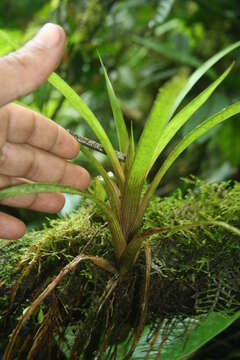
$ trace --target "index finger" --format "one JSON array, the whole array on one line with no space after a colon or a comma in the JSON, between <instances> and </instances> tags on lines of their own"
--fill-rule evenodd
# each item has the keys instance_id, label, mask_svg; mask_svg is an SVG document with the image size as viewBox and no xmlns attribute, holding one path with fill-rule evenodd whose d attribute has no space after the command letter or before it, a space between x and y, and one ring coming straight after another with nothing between
<instances>
[{"instance_id":1,"label":"index finger","mask_svg":"<svg viewBox=\"0 0 240 360\"><path fill-rule=\"evenodd\" d=\"M51 120L38 113L17 104L11 103L0 109L0 147L6 142L21 144L28 144L52 153L60 157L67 159L72 159L77 156L79 149L79 144L66 130Z\"/></svg>"}]
</instances>

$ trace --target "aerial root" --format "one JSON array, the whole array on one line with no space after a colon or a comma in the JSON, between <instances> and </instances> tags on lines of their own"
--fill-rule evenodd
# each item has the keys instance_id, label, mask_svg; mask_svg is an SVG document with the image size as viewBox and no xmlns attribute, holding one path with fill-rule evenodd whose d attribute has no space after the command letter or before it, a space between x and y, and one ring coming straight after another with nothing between
<instances>
[{"instance_id":1,"label":"aerial root","mask_svg":"<svg viewBox=\"0 0 240 360\"><path fill-rule=\"evenodd\" d=\"M155 330L151 341L150 344L149 348L146 354L145 360L149 360L149 357L158 338L163 324L164 319L162 319L164 318L160 319L159 323L156 330Z\"/></svg>"},{"instance_id":2,"label":"aerial root","mask_svg":"<svg viewBox=\"0 0 240 360\"><path fill-rule=\"evenodd\" d=\"M151 265L152 263L150 246L146 243L144 243L144 247L146 263L145 270L145 277L144 290L141 303L140 318L135 334L135 338L134 340L131 348L127 354L124 358L124 360L126 360L130 359L136 348L143 331L146 318L148 301L149 294L150 280Z\"/></svg>"},{"instance_id":3,"label":"aerial root","mask_svg":"<svg viewBox=\"0 0 240 360\"><path fill-rule=\"evenodd\" d=\"M19 334L23 326L29 318L34 312L59 284L65 276L75 268L80 262L85 261L89 261L109 272L114 273L116 272L115 268L106 260L102 258L93 256L83 255L79 255L74 258L71 262L64 267L55 278L47 287L32 303L24 314L20 321L18 323L7 346L4 354L2 360L11 360L11 356Z\"/></svg>"},{"instance_id":4,"label":"aerial root","mask_svg":"<svg viewBox=\"0 0 240 360\"><path fill-rule=\"evenodd\" d=\"M74 345L73 345L69 360L75 360L79 358L79 350L80 348L83 353L89 342L92 332L94 328L94 324L96 324L100 313L102 309L106 302L112 294L119 283L120 279L119 275L116 274L112 279L110 279L100 299L97 311L93 313L94 312L91 312L88 318L84 323L84 329L80 328L76 337ZM90 324L90 330L88 333L86 330L88 327L89 322ZM87 336L84 336L84 332L87 333Z\"/></svg>"}]
</instances>

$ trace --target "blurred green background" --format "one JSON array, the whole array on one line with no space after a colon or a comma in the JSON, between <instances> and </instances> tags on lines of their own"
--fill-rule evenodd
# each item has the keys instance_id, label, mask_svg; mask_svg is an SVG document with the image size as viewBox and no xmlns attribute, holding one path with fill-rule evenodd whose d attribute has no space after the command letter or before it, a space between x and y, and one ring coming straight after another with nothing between
<instances>
[{"instance_id":1,"label":"blurred green background","mask_svg":"<svg viewBox=\"0 0 240 360\"><path fill-rule=\"evenodd\" d=\"M191 1L157 0L101 0L0 0L0 26L19 46L33 36L45 22L55 22L63 27L67 35L67 42L62 62L58 70L61 75L84 99L99 118L116 146L116 138L104 80L97 54L98 50L108 71L121 104L129 128L133 123L135 139L137 141L160 86L185 66L190 73L211 56L231 43L240 39L240 8L238 0L195 0ZM166 195L182 184L180 178L193 174L203 179L219 181L226 179L240 180L240 118L236 117L214 129L189 148L169 171L158 191L158 195ZM230 75L210 99L193 117L190 125L185 126L181 135L213 113L240 98L240 66L239 51L235 51L217 64L195 87L185 101L189 101L205 87L234 60L236 65ZM79 134L94 138L93 134L79 115L50 85L44 84L36 92L21 99L24 104L46 115L65 127ZM235 328L222 335L200 353L196 359L240 359L240 352L236 344L236 335L239 331L239 326L235 324ZM24 210L13 210L7 210L22 218L31 227L41 226L45 215ZM1 36L0 41L0 56L12 50L8 43ZM64 212L71 210L79 200L69 197ZM87 167L93 175L94 170L81 154L76 161ZM109 167L105 156L101 156L104 166ZM155 167L155 171L163 159L161 156ZM165 150L165 157L174 144Z\"/></svg>"}]
</instances>

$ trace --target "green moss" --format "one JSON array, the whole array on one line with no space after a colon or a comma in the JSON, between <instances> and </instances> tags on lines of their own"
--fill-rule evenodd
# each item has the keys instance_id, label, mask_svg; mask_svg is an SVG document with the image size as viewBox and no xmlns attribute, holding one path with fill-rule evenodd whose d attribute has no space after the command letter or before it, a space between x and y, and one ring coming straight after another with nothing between
<instances>
[{"instance_id":1,"label":"green moss","mask_svg":"<svg viewBox=\"0 0 240 360\"><path fill-rule=\"evenodd\" d=\"M240 228L240 185L227 182L218 185L195 181L194 190L189 190L184 197L179 191L174 195L165 199L155 198L152 202L145 216L144 229L151 229L155 227L171 227L170 231L153 236L150 241L153 255L153 278L164 282L164 289L155 292L155 296L162 300L167 306L165 312L174 315L174 309L178 314L197 313L205 313L211 310L216 310L224 308L229 310L240 305L240 270L239 261L236 255L240 253L240 247L239 236L233 234L222 227L218 226L215 222L223 222ZM173 304L172 310L167 298L176 300L178 304ZM188 301L184 303L176 299L183 299L184 292ZM158 287L154 284L155 290L159 288Z\"/></svg>"},{"instance_id":2,"label":"green moss","mask_svg":"<svg viewBox=\"0 0 240 360\"><path fill-rule=\"evenodd\" d=\"M11 284L14 276L18 277L19 273L18 264L20 260L28 250L33 243L35 238L29 237L25 237L18 241L0 240L0 285L7 284Z\"/></svg>"}]
</instances>

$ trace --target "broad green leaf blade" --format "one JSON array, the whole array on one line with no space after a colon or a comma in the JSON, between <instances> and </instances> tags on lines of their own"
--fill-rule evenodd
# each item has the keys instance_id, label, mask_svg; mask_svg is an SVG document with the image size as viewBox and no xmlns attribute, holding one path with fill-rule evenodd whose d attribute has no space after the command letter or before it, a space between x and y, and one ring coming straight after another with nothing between
<instances>
[{"instance_id":1,"label":"broad green leaf blade","mask_svg":"<svg viewBox=\"0 0 240 360\"><path fill-rule=\"evenodd\" d=\"M141 206L141 214L143 214L150 200L158 186L161 180L167 171L174 162L183 151L192 143L197 139L203 135L209 130L218 124L239 113L240 113L240 102L231 105L211 117L198 126L189 133L175 148L169 155L162 165L158 171L144 196Z\"/></svg>"},{"instance_id":2,"label":"broad green leaf blade","mask_svg":"<svg viewBox=\"0 0 240 360\"><path fill-rule=\"evenodd\" d=\"M157 339L150 353L148 352L149 348L149 340L148 340L150 328L147 326L144 331L144 335L140 340L136 349L132 357L132 360L141 360L146 358L146 354L148 354L148 359L157 359L158 350L161 345L159 360L183 360L190 359L193 354L209 341L226 329L235 321L240 318L240 312L236 312L232 315L228 315L223 312L211 312L206 316L191 318L176 320L178 319L173 319L174 325L170 326L171 330L170 335L166 339L166 334L163 326L166 325L168 319L165 319L164 323ZM164 341L163 345L160 344Z\"/></svg>"},{"instance_id":3,"label":"broad green leaf blade","mask_svg":"<svg viewBox=\"0 0 240 360\"><path fill-rule=\"evenodd\" d=\"M76 108L86 121L92 129L101 143L108 156L110 161L117 176L121 183L122 184L124 180L124 176L123 171L120 164L113 147L105 131L96 117L90 109L77 93L59 76L55 73L52 73L48 80L71 104L72 106Z\"/></svg>"},{"instance_id":4,"label":"broad green leaf blade","mask_svg":"<svg viewBox=\"0 0 240 360\"><path fill-rule=\"evenodd\" d=\"M15 197L23 196L29 194L47 192L59 192L76 195L80 195L85 197L95 202L98 207L102 210L106 217L109 223L109 227L111 231L112 235L112 243L117 259L119 259L125 248L126 244L120 225L115 215L113 214L112 209L103 202L95 198L94 196L87 192L78 190L78 189L63 185L51 183L36 183L32 184L24 184L13 186L0 190L0 200Z\"/></svg>"},{"instance_id":5,"label":"broad green leaf blade","mask_svg":"<svg viewBox=\"0 0 240 360\"><path fill-rule=\"evenodd\" d=\"M202 76L215 64L225 56L231 52L239 47L240 47L240 41L239 41L230 45L213 56L204 63L190 76L186 85L182 91L181 91L176 100L169 114L169 118L171 118L173 114L176 110L182 101L189 92Z\"/></svg>"},{"instance_id":6,"label":"broad green leaf blade","mask_svg":"<svg viewBox=\"0 0 240 360\"><path fill-rule=\"evenodd\" d=\"M215 90L227 76L231 70L233 66L233 64L227 68L222 75L203 91L188 104L178 113L172 119L164 130L161 138L155 150L153 158L153 163L154 163L165 147L171 140L177 132L190 118L207 100Z\"/></svg>"},{"instance_id":7,"label":"broad green leaf blade","mask_svg":"<svg viewBox=\"0 0 240 360\"><path fill-rule=\"evenodd\" d=\"M119 102L116 96L113 88L111 83L104 65L100 56L99 57L104 74L108 93L116 126L118 140L119 146L120 151L126 154L128 150L129 142L129 138L126 126L120 106Z\"/></svg>"},{"instance_id":8,"label":"broad green leaf blade","mask_svg":"<svg viewBox=\"0 0 240 360\"><path fill-rule=\"evenodd\" d=\"M212 312L203 320L198 323L193 329L189 329L186 334L182 338L181 336L171 337L170 341L167 340L163 347L161 354L161 360L182 360L186 359L205 344L227 328L236 320L240 317L240 312L236 312L236 313L230 316L223 313L218 313Z\"/></svg>"},{"instance_id":9,"label":"broad green leaf blade","mask_svg":"<svg viewBox=\"0 0 240 360\"><path fill-rule=\"evenodd\" d=\"M102 177L105 183L105 186L111 207L116 215L117 215L119 219L120 208L119 195L119 190L117 186L114 182L110 177L99 161L97 161L93 154L88 150L85 148L83 146L81 150L85 156L92 162L99 173Z\"/></svg>"}]
</instances>

